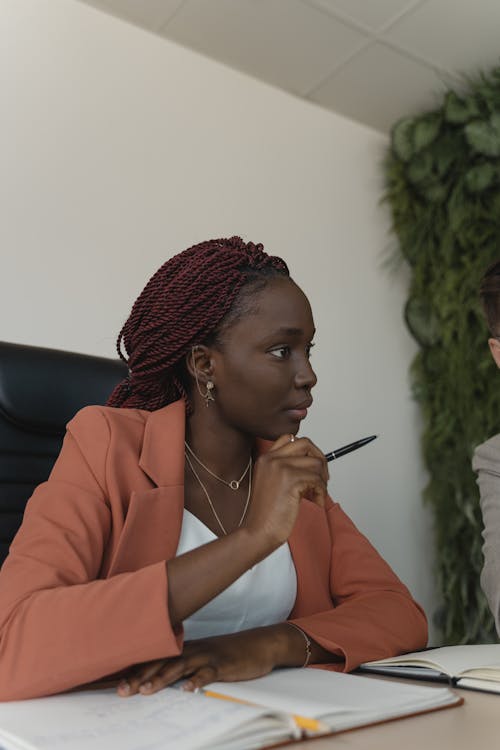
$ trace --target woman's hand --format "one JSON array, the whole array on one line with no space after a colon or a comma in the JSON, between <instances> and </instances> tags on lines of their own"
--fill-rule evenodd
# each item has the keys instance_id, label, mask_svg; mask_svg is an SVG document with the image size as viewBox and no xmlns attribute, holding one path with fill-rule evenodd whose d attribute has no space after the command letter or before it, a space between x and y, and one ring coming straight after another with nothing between
<instances>
[{"instance_id":1,"label":"woman's hand","mask_svg":"<svg viewBox=\"0 0 500 750\"><path fill-rule=\"evenodd\" d=\"M151 694L181 679L188 679L183 689L194 690L214 681L233 681L251 679L267 674L275 667L290 659L285 656L291 645L298 651L297 664L301 664L303 646L300 642L300 633L298 647L291 628L287 624L254 629L232 634L186 642L181 656L153 661L133 669L127 679L121 681L118 687L118 695L127 696L137 693Z\"/></svg>"},{"instance_id":2,"label":"woman's hand","mask_svg":"<svg viewBox=\"0 0 500 750\"><path fill-rule=\"evenodd\" d=\"M284 435L279 438L268 452L260 456L256 462L253 478L253 487L250 508L242 527L261 538L266 539L271 548L267 553L287 541L297 518L301 498L305 498L323 507L325 503L329 474L326 460L322 452L307 438L291 439L291 435Z\"/></svg>"}]
</instances>

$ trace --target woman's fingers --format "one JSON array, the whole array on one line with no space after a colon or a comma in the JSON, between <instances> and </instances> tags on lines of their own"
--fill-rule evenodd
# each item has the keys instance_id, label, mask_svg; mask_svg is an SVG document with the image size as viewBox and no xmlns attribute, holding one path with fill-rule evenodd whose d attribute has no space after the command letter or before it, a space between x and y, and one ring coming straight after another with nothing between
<instances>
[{"instance_id":1,"label":"woman's fingers","mask_svg":"<svg viewBox=\"0 0 500 750\"><path fill-rule=\"evenodd\" d=\"M270 452L278 450L283 447L290 443L294 444L294 442L299 440L295 435L287 433L279 437L273 444L269 450Z\"/></svg>"},{"instance_id":2,"label":"woman's fingers","mask_svg":"<svg viewBox=\"0 0 500 750\"><path fill-rule=\"evenodd\" d=\"M217 669L211 664L206 663L211 660L208 654L200 655L202 654L180 659L181 664L173 665L167 662L164 667L148 678L142 681L138 688L138 692L148 695L152 694L185 677L189 677L182 687L185 690L192 691L198 689L211 682L217 680Z\"/></svg>"},{"instance_id":3,"label":"woman's fingers","mask_svg":"<svg viewBox=\"0 0 500 750\"><path fill-rule=\"evenodd\" d=\"M178 659L179 663L173 664L168 662L164 664L163 668L158 671L153 675L143 680L138 687L139 692L147 695L152 694L176 682L184 677L193 670L186 663L186 659Z\"/></svg>"},{"instance_id":4,"label":"woman's fingers","mask_svg":"<svg viewBox=\"0 0 500 750\"><path fill-rule=\"evenodd\" d=\"M313 443L306 438L297 438L292 442L289 435L282 435L274 444L272 449L258 458L255 465L251 503L242 526L260 544L265 544L269 553L288 539L296 521L302 497L322 506L326 504L328 473L325 457Z\"/></svg>"},{"instance_id":5,"label":"woman's fingers","mask_svg":"<svg viewBox=\"0 0 500 750\"><path fill-rule=\"evenodd\" d=\"M128 677L120 682L117 689L120 696L127 697L138 693L147 694L152 694L184 678L189 678L183 689L193 690L215 680L217 671L211 662L211 657L209 652L196 650L192 653L186 653L179 657L168 659L157 660L141 667Z\"/></svg>"},{"instance_id":6,"label":"woman's fingers","mask_svg":"<svg viewBox=\"0 0 500 750\"><path fill-rule=\"evenodd\" d=\"M187 681L183 687L184 690L193 691L201 688L212 682L216 681L218 677L216 667L209 665L196 670Z\"/></svg>"},{"instance_id":7,"label":"woman's fingers","mask_svg":"<svg viewBox=\"0 0 500 750\"><path fill-rule=\"evenodd\" d=\"M290 434L286 434L277 439L270 450L273 453L279 450L279 454L272 456L276 458L287 457L309 456L317 458L320 463L320 469L323 480L327 483L329 479L329 472L327 462L323 453L312 441L307 438L297 438Z\"/></svg>"},{"instance_id":8,"label":"woman's fingers","mask_svg":"<svg viewBox=\"0 0 500 750\"><path fill-rule=\"evenodd\" d=\"M162 686L172 683L182 678L185 673L185 660L181 657L178 658L157 660L146 665L135 671L119 683L117 690L119 695L125 697L141 692L155 692L155 690L150 690L151 686L155 684L161 675Z\"/></svg>"}]
</instances>

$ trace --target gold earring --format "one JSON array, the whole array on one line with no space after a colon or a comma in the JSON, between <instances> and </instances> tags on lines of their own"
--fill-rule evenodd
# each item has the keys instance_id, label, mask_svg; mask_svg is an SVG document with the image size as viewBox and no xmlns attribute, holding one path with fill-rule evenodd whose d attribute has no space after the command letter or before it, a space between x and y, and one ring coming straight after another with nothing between
<instances>
[{"instance_id":1,"label":"gold earring","mask_svg":"<svg viewBox=\"0 0 500 750\"><path fill-rule=\"evenodd\" d=\"M208 380L206 384L206 389L205 393L201 390L198 378L197 367L196 369L194 358L194 346L192 349L192 363L197 389L200 395L205 401L206 408L208 407L210 402L214 402L215 400L212 390L216 387L213 382L214 381Z\"/></svg>"},{"instance_id":2,"label":"gold earring","mask_svg":"<svg viewBox=\"0 0 500 750\"><path fill-rule=\"evenodd\" d=\"M214 396L212 392L215 387L213 381L209 380L206 385L206 394L204 395L206 407L208 407L210 401L214 402L215 400Z\"/></svg>"}]
</instances>

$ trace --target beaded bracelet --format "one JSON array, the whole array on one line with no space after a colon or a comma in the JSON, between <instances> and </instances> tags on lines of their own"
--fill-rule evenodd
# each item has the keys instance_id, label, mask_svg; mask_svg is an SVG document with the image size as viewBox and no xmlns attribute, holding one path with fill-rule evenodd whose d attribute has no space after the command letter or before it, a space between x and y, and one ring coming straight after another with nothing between
<instances>
[{"instance_id":1,"label":"beaded bracelet","mask_svg":"<svg viewBox=\"0 0 500 750\"><path fill-rule=\"evenodd\" d=\"M310 661L312 655L311 646L311 642L307 634L298 626L294 623L289 621L286 623L291 626L297 630L301 634L305 640L306 648L306 657L302 667L303 668L307 667Z\"/></svg>"}]
</instances>

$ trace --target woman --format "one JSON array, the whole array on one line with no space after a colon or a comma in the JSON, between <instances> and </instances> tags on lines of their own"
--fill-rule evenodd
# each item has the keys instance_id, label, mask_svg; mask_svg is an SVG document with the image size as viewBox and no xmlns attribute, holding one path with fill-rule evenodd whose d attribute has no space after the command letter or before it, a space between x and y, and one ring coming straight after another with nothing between
<instances>
[{"instance_id":1,"label":"woman","mask_svg":"<svg viewBox=\"0 0 500 750\"><path fill-rule=\"evenodd\" d=\"M500 635L500 434L497 434L475 449L473 460L473 468L478 474L478 482L480 493L480 500L484 526L483 535L484 542L483 546L484 564L481 576L481 586L487 598L491 610L494 616L497 633ZM489 348L496 364L500 369L500 260L490 265L483 276L480 287L480 296L491 336L488 340Z\"/></svg>"},{"instance_id":2,"label":"woman","mask_svg":"<svg viewBox=\"0 0 500 750\"><path fill-rule=\"evenodd\" d=\"M264 254L263 247L234 237L201 243L167 261L145 286L119 336L118 350L126 349L130 376L114 390L107 407L85 407L69 424L63 448L48 481L35 491L0 577L0 698L5 700L50 694L120 673L119 694L151 693L183 677L189 690L215 680L249 679L267 673L276 667L321 664L337 670L351 670L361 662L425 646L426 618L403 584L327 494L328 469L322 452L307 438L294 438L311 404L316 377L309 361L315 329L308 299L290 277L284 260Z\"/></svg>"}]
</instances>

